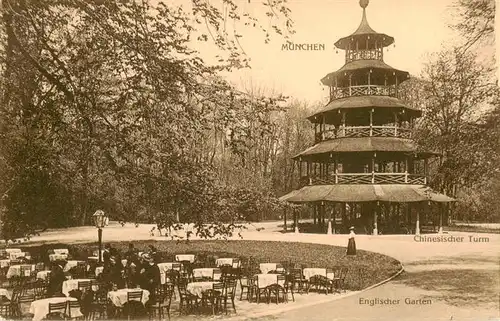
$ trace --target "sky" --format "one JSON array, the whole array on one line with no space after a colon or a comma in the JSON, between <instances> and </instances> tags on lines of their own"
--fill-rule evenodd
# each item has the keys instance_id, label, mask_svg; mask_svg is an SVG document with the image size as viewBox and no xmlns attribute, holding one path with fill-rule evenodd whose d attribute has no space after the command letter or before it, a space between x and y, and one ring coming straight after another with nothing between
<instances>
[{"instance_id":1,"label":"sky","mask_svg":"<svg viewBox=\"0 0 500 321\"><path fill-rule=\"evenodd\" d=\"M258 87L280 92L298 99L313 102L323 100L328 94L328 89L319 82L325 75L342 67L345 61L344 51L340 50L336 53L335 43L338 39L351 34L357 29L362 17L362 11L358 0L288 0L296 33L292 37L293 43L325 44L325 50L317 51L282 51L283 38L274 36L269 44L265 44L263 35L251 29L239 29L243 36L240 41L242 47L251 59L251 70L235 71L225 76L237 86L251 82ZM412 76L420 75L428 54L440 50L444 47L458 41L458 35L447 26L454 21L453 16L456 11L453 7L454 0L371 0L366 10L369 24L375 31L395 37L395 44L384 51L384 61L392 67L410 72ZM235 0L242 10L258 16L266 12L261 0ZM214 56L214 49L208 44L195 44L195 48L200 51L202 57ZM188 0L176 0L182 2Z\"/></svg>"}]
</instances>

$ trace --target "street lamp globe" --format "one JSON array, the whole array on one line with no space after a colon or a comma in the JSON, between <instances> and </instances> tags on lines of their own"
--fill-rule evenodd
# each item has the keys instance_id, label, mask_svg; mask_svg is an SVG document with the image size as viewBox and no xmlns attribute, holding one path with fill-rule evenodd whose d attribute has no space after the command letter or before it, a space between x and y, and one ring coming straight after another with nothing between
<instances>
[{"instance_id":1,"label":"street lamp globe","mask_svg":"<svg viewBox=\"0 0 500 321\"><path fill-rule=\"evenodd\" d=\"M105 225L106 219L105 212L101 210L98 210L93 214L93 218L95 226L100 229L104 227Z\"/></svg>"}]
</instances>

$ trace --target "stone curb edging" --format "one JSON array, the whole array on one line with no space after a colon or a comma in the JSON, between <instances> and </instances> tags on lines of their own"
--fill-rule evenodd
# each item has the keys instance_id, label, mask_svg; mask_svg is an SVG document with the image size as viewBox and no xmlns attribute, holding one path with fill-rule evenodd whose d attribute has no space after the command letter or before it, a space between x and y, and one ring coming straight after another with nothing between
<instances>
[{"instance_id":1,"label":"stone curb edging","mask_svg":"<svg viewBox=\"0 0 500 321\"><path fill-rule=\"evenodd\" d=\"M392 280L398 276L405 271L403 264L401 262L401 269L393 275L386 279L376 284L370 286L362 290L358 291L354 291L343 296L335 296L328 298L324 300L320 300L312 302L308 302L298 305L287 305L282 308L271 311L265 311L256 313L252 315L246 316L238 316L227 318L219 319L225 321L237 321L263 317L268 316L274 315L302 308L335 301L362 293L384 284ZM218 319L217 317L212 319Z\"/></svg>"}]
</instances>

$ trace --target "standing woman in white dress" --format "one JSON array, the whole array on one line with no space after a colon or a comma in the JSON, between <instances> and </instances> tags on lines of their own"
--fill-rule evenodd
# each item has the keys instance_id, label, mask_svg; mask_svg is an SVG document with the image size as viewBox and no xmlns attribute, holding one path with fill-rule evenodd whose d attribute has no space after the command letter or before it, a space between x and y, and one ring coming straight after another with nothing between
<instances>
[{"instance_id":1,"label":"standing woman in white dress","mask_svg":"<svg viewBox=\"0 0 500 321\"><path fill-rule=\"evenodd\" d=\"M347 249L347 255L356 255L356 248L355 239L354 226L350 227L349 239Z\"/></svg>"}]
</instances>

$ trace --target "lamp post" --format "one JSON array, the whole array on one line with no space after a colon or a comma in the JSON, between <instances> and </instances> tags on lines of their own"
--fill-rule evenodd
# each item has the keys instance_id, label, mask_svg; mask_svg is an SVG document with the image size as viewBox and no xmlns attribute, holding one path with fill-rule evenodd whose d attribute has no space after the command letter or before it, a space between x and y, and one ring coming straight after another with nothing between
<instances>
[{"instance_id":1,"label":"lamp post","mask_svg":"<svg viewBox=\"0 0 500 321\"><path fill-rule=\"evenodd\" d=\"M97 210L93 215L94 225L95 223L96 228L98 228L98 244L99 248L98 257L98 262L102 264L102 228L105 226L106 218L104 211L100 210Z\"/></svg>"}]
</instances>

